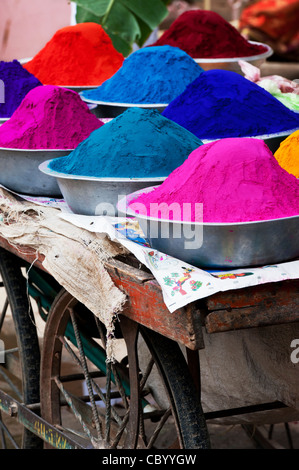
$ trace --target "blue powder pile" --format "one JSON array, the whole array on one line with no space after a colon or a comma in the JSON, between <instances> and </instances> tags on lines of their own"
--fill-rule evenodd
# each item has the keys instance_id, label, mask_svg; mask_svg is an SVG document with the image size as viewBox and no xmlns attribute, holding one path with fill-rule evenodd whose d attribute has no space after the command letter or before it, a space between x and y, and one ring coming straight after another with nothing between
<instances>
[{"instance_id":1,"label":"blue powder pile","mask_svg":"<svg viewBox=\"0 0 299 470\"><path fill-rule=\"evenodd\" d=\"M198 138L210 140L229 137L244 137L259 136L293 130L299 127L299 114L288 109L268 92L235 72L216 69L204 72L186 88L184 92L169 104L162 114L195 134Z\"/></svg>"},{"instance_id":2,"label":"blue powder pile","mask_svg":"<svg viewBox=\"0 0 299 470\"><path fill-rule=\"evenodd\" d=\"M167 104L184 91L187 85L197 78L203 70L187 53L176 47L168 46L159 46L139 49L126 58L122 66L115 74L96 89L82 92L82 97L88 99L113 103L144 104Z\"/></svg>"},{"instance_id":3,"label":"blue powder pile","mask_svg":"<svg viewBox=\"0 0 299 470\"><path fill-rule=\"evenodd\" d=\"M176 168L182 164L192 151L202 145L201 141L188 131L170 120L164 117L156 110L148 110L137 108L129 108L125 112L91 133L89 137L80 143L69 155L52 160L49 165L50 169L63 173L75 175L98 177L128 178L166 177Z\"/></svg>"},{"instance_id":4,"label":"blue powder pile","mask_svg":"<svg viewBox=\"0 0 299 470\"><path fill-rule=\"evenodd\" d=\"M43 84L33 75L23 68L23 66L16 60L9 62L0 61L0 78L4 84L4 102L2 103L0 99L0 118L10 118L14 112L19 106L24 98L30 90Z\"/></svg>"}]
</instances>

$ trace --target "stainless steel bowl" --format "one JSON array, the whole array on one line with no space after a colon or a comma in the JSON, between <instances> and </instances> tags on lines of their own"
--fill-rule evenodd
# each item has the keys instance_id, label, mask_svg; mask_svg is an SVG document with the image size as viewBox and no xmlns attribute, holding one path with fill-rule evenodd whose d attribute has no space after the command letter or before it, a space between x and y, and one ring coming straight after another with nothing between
<instances>
[{"instance_id":1,"label":"stainless steel bowl","mask_svg":"<svg viewBox=\"0 0 299 470\"><path fill-rule=\"evenodd\" d=\"M20 149L0 148L0 184L11 190L21 194L36 196L57 197L61 197L61 192L56 181L47 175L41 173L38 169L39 164L46 160L51 156L51 159L67 155L72 150L64 149L42 150Z\"/></svg>"},{"instance_id":2,"label":"stainless steel bowl","mask_svg":"<svg viewBox=\"0 0 299 470\"><path fill-rule=\"evenodd\" d=\"M209 58L211 59L203 58L198 58L194 59L200 66L205 71L213 69L219 69L232 71L240 74L244 75L240 66L239 63L240 60L248 62L257 67L260 67L265 61L269 57L273 54L272 48L268 45L263 43L252 41L247 41L251 44L260 45L264 46L267 49L264 53L252 56L243 57L225 58Z\"/></svg>"},{"instance_id":3,"label":"stainless steel bowl","mask_svg":"<svg viewBox=\"0 0 299 470\"><path fill-rule=\"evenodd\" d=\"M118 216L117 205L119 200L128 194L148 186L159 185L164 181L166 177L156 178L104 178L73 175L62 173L53 170L48 166L51 160L47 160L39 165L39 170L50 178L56 180L64 199L72 211L77 214L86 215L103 215Z\"/></svg>"},{"instance_id":4,"label":"stainless steel bowl","mask_svg":"<svg viewBox=\"0 0 299 470\"><path fill-rule=\"evenodd\" d=\"M80 95L82 100L91 105L91 104L96 105L96 108L92 111L97 117L102 118L112 118L116 117L124 112L128 109L133 107L137 107L145 109L155 109L162 113L164 109L169 105L167 104L145 104L123 103L118 103L102 101L93 100L89 98L84 96L84 92L80 93Z\"/></svg>"},{"instance_id":5,"label":"stainless steel bowl","mask_svg":"<svg viewBox=\"0 0 299 470\"><path fill-rule=\"evenodd\" d=\"M264 141L267 145L272 153L274 154L279 147L282 141L283 141L294 132L295 132L299 129L298 128L294 129L277 133L263 135L255 136L247 136L250 138L260 139ZM201 139L204 144L217 140L221 140L219 139L211 140L209 139Z\"/></svg>"},{"instance_id":6,"label":"stainless steel bowl","mask_svg":"<svg viewBox=\"0 0 299 470\"><path fill-rule=\"evenodd\" d=\"M165 220L139 215L129 207L129 203L146 190L142 190L131 194L119 201L118 206L119 214L136 217L142 229L152 248L198 267L216 269L224 269L241 268L253 266L264 266L299 258L299 216L288 217L279 219L237 223L196 223ZM147 188L146 191L150 191L154 188Z\"/></svg>"},{"instance_id":7,"label":"stainless steel bowl","mask_svg":"<svg viewBox=\"0 0 299 470\"><path fill-rule=\"evenodd\" d=\"M74 91L78 93L81 93L82 91L91 90L97 88L97 85L91 86L83 86L65 85L58 85L61 86L63 88L65 88Z\"/></svg>"}]
</instances>

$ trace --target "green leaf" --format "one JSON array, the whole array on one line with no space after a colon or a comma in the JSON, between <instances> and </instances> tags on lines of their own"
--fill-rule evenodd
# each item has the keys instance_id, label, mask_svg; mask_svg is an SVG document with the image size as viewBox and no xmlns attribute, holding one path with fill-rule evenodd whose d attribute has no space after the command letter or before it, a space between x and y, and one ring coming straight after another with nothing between
<instances>
[{"instance_id":1,"label":"green leaf","mask_svg":"<svg viewBox=\"0 0 299 470\"><path fill-rule=\"evenodd\" d=\"M108 4L111 2L108 0L74 0L74 1L78 6L83 8L95 16L100 17L104 16L106 13L108 8Z\"/></svg>"},{"instance_id":2,"label":"green leaf","mask_svg":"<svg viewBox=\"0 0 299 470\"><path fill-rule=\"evenodd\" d=\"M167 14L167 10L165 6L161 0L152 0L148 1L140 0L121 0L124 5L136 16L138 17L145 23L153 30L156 28L161 21L161 18L165 19L164 18Z\"/></svg>"},{"instance_id":3,"label":"green leaf","mask_svg":"<svg viewBox=\"0 0 299 470\"><path fill-rule=\"evenodd\" d=\"M87 22L95 22L103 26L113 43L115 48L125 56L131 52L133 43L137 43L141 47L147 39L152 31L156 28L167 15L168 11L166 6L171 0L73 0L77 5L77 10L76 19L78 23Z\"/></svg>"}]
</instances>

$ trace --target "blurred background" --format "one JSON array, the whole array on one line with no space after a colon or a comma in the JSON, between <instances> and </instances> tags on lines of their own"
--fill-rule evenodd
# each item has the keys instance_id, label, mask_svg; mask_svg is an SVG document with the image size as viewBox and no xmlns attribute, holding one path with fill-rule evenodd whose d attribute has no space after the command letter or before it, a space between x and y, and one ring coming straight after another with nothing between
<instances>
[{"instance_id":1,"label":"blurred background","mask_svg":"<svg viewBox=\"0 0 299 470\"><path fill-rule=\"evenodd\" d=\"M263 74L277 73L291 79L299 79L299 0L174 0L168 5L169 15L152 34L153 38L169 27L173 20L186 10L196 8L212 10L218 13L237 28L248 39L267 43L273 48L274 54L262 67ZM68 0L0 0L0 60L8 61L14 59L20 59L34 56L45 44L59 28L75 23L76 4Z\"/></svg>"}]
</instances>

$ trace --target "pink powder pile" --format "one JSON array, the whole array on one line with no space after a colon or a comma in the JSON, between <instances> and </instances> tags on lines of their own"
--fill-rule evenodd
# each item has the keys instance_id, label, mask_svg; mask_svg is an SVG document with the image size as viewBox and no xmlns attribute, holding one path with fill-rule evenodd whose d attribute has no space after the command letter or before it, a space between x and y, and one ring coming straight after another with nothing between
<instances>
[{"instance_id":1,"label":"pink powder pile","mask_svg":"<svg viewBox=\"0 0 299 470\"><path fill-rule=\"evenodd\" d=\"M180 205L182 215L179 220L197 221L195 203L203 203L203 221L213 223L234 223L275 219L299 214L299 180L280 167L273 155L263 140L250 138L228 138L202 145L192 152L184 163L170 174L162 184L149 193L143 193L136 199L130 203L130 208L143 214L154 217L178 220L169 209L171 204L176 203ZM183 207L183 203L188 203L191 210L190 215L186 217ZM157 206L164 202L166 210L158 211Z\"/></svg>"},{"instance_id":2,"label":"pink powder pile","mask_svg":"<svg viewBox=\"0 0 299 470\"><path fill-rule=\"evenodd\" d=\"M4 123L0 128L0 147L8 148L29 149L74 149L81 142L90 135L90 133L104 124L94 115L90 111L87 106L76 92L56 86L47 85L36 87L27 94L9 120Z\"/></svg>"}]
</instances>

